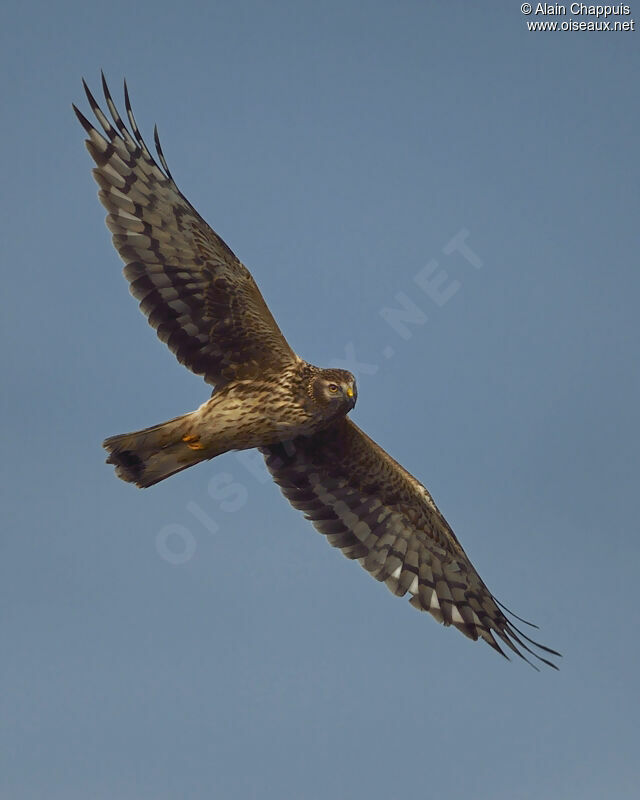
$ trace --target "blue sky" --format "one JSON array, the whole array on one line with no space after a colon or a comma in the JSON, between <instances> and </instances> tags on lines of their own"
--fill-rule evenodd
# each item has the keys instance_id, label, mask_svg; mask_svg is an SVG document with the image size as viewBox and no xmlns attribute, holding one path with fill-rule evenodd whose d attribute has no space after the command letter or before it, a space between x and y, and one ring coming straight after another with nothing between
<instances>
[{"instance_id":1,"label":"blue sky","mask_svg":"<svg viewBox=\"0 0 640 800\"><path fill-rule=\"evenodd\" d=\"M476 797L494 800L634 798L637 782L638 406L638 49L637 33L528 33L519 4L330 2L114 3L9 3L0 33L3 112L2 264L3 467L2 472L0 796L16 800L230 798ZM413 610L332 549L279 494L252 454L223 456L142 493L117 480L103 461L102 438L190 411L206 399L208 389L159 343L130 298L106 228L71 101L86 109L80 77L97 90L103 67L119 104L126 75L139 125L149 138L157 121L169 164L182 191L250 268L290 343L304 358L321 365L346 362L360 374L356 422L429 487L485 581L508 607L541 625L539 639L565 653L559 674L509 662ZM419 276L440 269L449 298L438 303L418 285ZM401 328L382 310L410 306L415 321Z\"/></svg>"}]
</instances>

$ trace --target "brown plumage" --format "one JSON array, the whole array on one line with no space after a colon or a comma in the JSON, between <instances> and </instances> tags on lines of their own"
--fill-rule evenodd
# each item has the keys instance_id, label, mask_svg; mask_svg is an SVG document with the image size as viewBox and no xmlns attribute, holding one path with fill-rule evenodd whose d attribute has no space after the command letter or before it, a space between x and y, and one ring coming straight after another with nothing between
<instances>
[{"instance_id":1,"label":"brown plumage","mask_svg":"<svg viewBox=\"0 0 640 800\"><path fill-rule=\"evenodd\" d=\"M148 321L180 361L215 388L210 399L195 411L141 431L110 437L103 443L119 478L145 488L197 463L233 449L259 448L273 477L289 501L348 558L359 560L363 567L398 596L409 594L411 604L474 639L482 638L504 655L496 638L521 657L523 649L550 666L556 666L530 648L530 644L553 656L559 654L530 640L508 619L481 579L426 489L346 417L358 398L354 377L344 370L320 369L300 359L286 342L248 270L184 197L173 180L155 132L158 165L138 132L125 83L125 100L129 129L119 115L103 77L103 90L113 125L84 84L89 103L104 133L99 132L74 105L74 110L88 135L87 147L97 166L93 171L116 248L125 263L124 274Z\"/></svg>"}]
</instances>

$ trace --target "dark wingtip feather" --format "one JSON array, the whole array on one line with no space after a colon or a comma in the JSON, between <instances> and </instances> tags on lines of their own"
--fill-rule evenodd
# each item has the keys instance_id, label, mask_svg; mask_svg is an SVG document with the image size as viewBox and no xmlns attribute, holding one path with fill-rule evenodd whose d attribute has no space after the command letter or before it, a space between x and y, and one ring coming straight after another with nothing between
<instances>
[{"instance_id":1,"label":"dark wingtip feather","mask_svg":"<svg viewBox=\"0 0 640 800\"><path fill-rule=\"evenodd\" d=\"M88 86L84 78L82 78L82 82L84 90L91 108L95 111L99 106L96 100Z\"/></svg>"},{"instance_id":2,"label":"dark wingtip feather","mask_svg":"<svg viewBox=\"0 0 640 800\"><path fill-rule=\"evenodd\" d=\"M108 137L112 141L117 137L117 133L100 107L92 92L90 90L85 80L83 78L83 85L90 106L92 111Z\"/></svg>"},{"instance_id":3,"label":"dark wingtip feather","mask_svg":"<svg viewBox=\"0 0 640 800\"><path fill-rule=\"evenodd\" d=\"M125 108L132 132L144 155L148 159L150 163L156 166L157 165L153 157L149 151L137 125L132 108L126 79L124 79Z\"/></svg>"},{"instance_id":4,"label":"dark wingtip feather","mask_svg":"<svg viewBox=\"0 0 640 800\"><path fill-rule=\"evenodd\" d=\"M523 618L516 614L510 609L502 603L494 596L492 595L494 602L510 615L518 620L523 623L535 629L539 629L539 626Z\"/></svg>"},{"instance_id":5,"label":"dark wingtip feather","mask_svg":"<svg viewBox=\"0 0 640 800\"><path fill-rule=\"evenodd\" d=\"M74 103L72 103L72 107L79 121L85 130L89 134L95 128L89 121L82 113Z\"/></svg>"},{"instance_id":6,"label":"dark wingtip feather","mask_svg":"<svg viewBox=\"0 0 640 800\"><path fill-rule=\"evenodd\" d=\"M549 654L558 657L562 658L562 654L559 652L536 641L531 638L525 634L516 626L512 623L509 625L521 636L525 639L531 644Z\"/></svg>"},{"instance_id":7,"label":"dark wingtip feather","mask_svg":"<svg viewBox=\"0 0 640 800\"><path fill-rule=\"evenodd\" d=\"M515 634L511 631L511 635L518 644L521 647L540 662L548 666L557 671L559 671L559 667L549 660L542 656L536 653L529 647ZM540 671L539 668L521 653L519 653L524 660L533 667L536 671Z\"/></svg>"},{"instance_id":8,"label":"dark wingtip feather","mask_svg":"<svg viewBox=\"0 0 640 800\"><path fill-rule=\"evenodd\" d=\"M129 149L138 147L122 119L114 102L104 74L101 70L102 88L106 103L114 123L119 131L122 138Z\"/></svg>"},{"instance_id":9,"label":"dark wingtip feather","mask_svg":"<svg viewBox=\"0 0 640 800\"><path fill-rule=\"evenodd\" d=\"M156 149L160 162L168 177L173 181L173 176L172 176L168 166L160 143L158 130L157 125L154 125L154 141Z\"/></svg>"},{"instance_id":10,"label":"dark wingtip feather","mask_svg":"<svg viewBox=\"0 0 640 800\"><path fill-rule=\"evenodd\" d=\"M505 632L521 647L541 662L551 667L556 670L560 670L557 665L537 653L528 646L523 639L530 644L542 651L558 658L562 658L562 654L557 651L538 642L527 635L510 620L508 620L508 626ZM492 595L493 601L512 617L525 624L538 630L539 626L522 618L513 612L507 607ZM524 659L524 656L516 650ZM531 663L526 657L527 663ZM535 665L530 665L537 669Z\"/></svg>"},{"instance_id":11,"label":"dark wingtip feather","mask_svg":"<svg viewBox=\"0 0 640 800\"><path fill-rule=\"evenodd\" d=\"M112 100L104 72L101 69L101 82L104 96L107 101Z\"/></svg>"},{"instance_id":12,"label":"dark wingtip feather","mask_svg":"<svg viewBox=\"0 0 640 800\"><path fill-rule=\"evenodd\" d=\"M135 119L132 108L126 78L123 80L124 89L125 107L130 124L134 135L139 144L146 150Z\"/></svg>"},{"instance_id":13,"label":"dark wingtip feather","mask_svg":"<svg viewBox=\"0 0 640 800\"><path fill-rule=\"evenodd\" d=\"M482 637L494 650L502 656L508 661L511 661L510 657L504 651L498 643L493 635L493 631L489 630L486 632L489 634L490 640Z\"/></svg>"}]
</instances>

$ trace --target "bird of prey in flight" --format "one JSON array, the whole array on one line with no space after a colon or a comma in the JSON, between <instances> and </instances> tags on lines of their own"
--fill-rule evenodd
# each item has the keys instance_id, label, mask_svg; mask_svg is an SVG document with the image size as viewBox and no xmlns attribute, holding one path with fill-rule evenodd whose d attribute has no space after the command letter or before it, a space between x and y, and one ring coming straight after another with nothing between
<instances>
[{"instance_id":1,"label":"bird of prey in flight","mask_svg":"<svg viewBox=\"0 0 640 800\"><path fill-rule=\"evenodd\" d=\"M74 105L75 112L87 135L86 145L97 167L93 170L115 247L125 264L124 274L150 325L181 362L213 387L213 395L196 410L142 430L108 438L103 444L119 479L147 488L186 468L231 450L259 448L271 475L293 507L300 509L327 541L399 596L408 595L410 604L477 641L479 637L505 656L503 647L529 661L525 653L556 669L548 657L560 654L533 641L520 630L485 585L426 488L370 438L348 416L358 399L354 376L345 370L319 368L300 358L284 338L249 271L181 193L173 179L154 130L157 160L149 151L137 127L125 82L126 123L118 112L103 75L102 84L110 121L84 83L87 98L98 125L94 126Z\"/></svg>"}]
</instances>

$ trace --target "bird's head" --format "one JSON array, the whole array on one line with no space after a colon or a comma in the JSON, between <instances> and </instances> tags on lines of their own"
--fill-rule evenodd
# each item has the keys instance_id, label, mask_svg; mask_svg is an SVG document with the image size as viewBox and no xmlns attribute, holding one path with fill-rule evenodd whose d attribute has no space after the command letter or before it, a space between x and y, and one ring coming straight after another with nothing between
<instances>
[{"instance_id":1,"label":"bird's head","mask_svg":"<svg viewBox=\"0 0 640 800\"><path fill-rule=\"evenodd\" d=\"M330 415L346 414L354 407L357 399L357 390L355 378L349 371L338 369L322 369L312 378L311 393L315 401Z\"/></svg>"}]
</instances>

